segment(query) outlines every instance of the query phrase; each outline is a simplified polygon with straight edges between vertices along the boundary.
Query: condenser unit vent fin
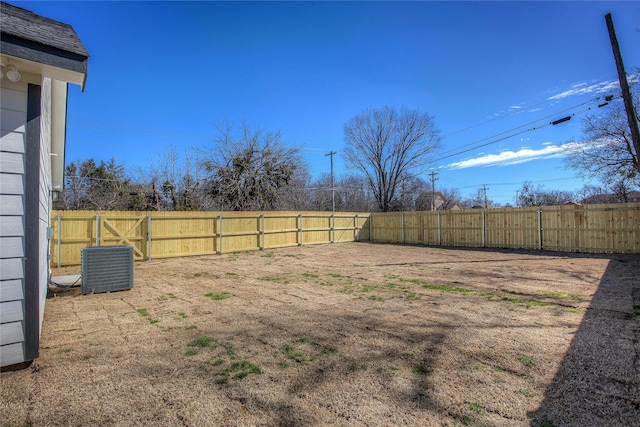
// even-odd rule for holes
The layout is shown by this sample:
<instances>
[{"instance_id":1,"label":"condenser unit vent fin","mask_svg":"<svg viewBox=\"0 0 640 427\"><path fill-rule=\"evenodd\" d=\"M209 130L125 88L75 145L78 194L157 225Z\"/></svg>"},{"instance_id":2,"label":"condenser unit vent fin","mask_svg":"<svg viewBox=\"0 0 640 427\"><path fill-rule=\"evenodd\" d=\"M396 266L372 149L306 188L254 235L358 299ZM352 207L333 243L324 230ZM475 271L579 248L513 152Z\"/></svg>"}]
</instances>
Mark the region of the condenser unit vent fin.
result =
<instances>
[{"instance_id":1,"label":"condenser unit vent fin","mask_svg":"<svg viewBox=\"0 0 640 427\"><path fill-rule=\"evenodd\" d=\"M83 294L96 293L100 293L132 289L133 285L133 248L129 246L103 246L101 247L86 247L81 250L81 269L82 283L81 288Z\"/></svg>"}]
</instances>

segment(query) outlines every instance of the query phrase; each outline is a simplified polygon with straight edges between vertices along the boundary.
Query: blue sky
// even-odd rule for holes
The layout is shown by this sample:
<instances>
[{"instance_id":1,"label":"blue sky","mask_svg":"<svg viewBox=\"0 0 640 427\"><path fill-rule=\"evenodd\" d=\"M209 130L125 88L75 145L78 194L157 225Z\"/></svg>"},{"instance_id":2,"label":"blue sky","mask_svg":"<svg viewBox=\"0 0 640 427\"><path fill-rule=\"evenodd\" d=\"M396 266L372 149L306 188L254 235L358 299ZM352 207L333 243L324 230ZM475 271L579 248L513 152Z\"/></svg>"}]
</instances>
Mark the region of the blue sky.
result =
<instances>
[{"instance_id":1,"label":"blue sky","mask_svg":"<svg viewBox=\"0 0 640 427\"><path fill-rule=\"evenodd\" d=\"M344 123L367 107L391 106L418 109L433 116L444 137L435 170L438 174L437 187L456 187L466 196L487 184L489 198L499 203L512 203L524 180L552 189L578 190L585 182L563 166L561 146L581 136L581 119L601 102L597 98L614 92L617 76L604 16L611 12L628 74L640 68L640 2L150 2L53 2L7 1L12 4L72 25L90 53L89 73L85 91L70 87L66 162L89 159L106 160L112 157L131 170L156 162L166 146L173 145L181 154L211 144L217 122L227 119L281 131L286 142L300 147L313 177L330 171L328 151L335 151L336 176L347 173L342 160ZM542 125L574 113L571 120L553 127ZM421 175L428 182L430 169Z\"/></svg>"}]
</instances>

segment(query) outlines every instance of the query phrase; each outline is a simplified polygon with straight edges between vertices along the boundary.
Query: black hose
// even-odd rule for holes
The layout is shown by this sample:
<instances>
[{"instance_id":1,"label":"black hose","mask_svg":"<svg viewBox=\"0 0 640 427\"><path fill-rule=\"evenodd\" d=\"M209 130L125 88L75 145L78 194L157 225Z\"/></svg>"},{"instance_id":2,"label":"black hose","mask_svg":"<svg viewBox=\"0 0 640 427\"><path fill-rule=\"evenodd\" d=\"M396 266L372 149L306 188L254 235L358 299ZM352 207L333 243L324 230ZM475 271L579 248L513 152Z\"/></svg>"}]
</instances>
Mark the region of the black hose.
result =
<instances>
[{"instance_id":1,"label":"black hose","mask_svg":"<svg viewBox=\"0 0 640 427\"><path fill-rule=\"evenodd\" d=\"M69 285L65 285L55 282L50 278L49 277L48 283L49 285L54 287L61 291L65 291L68 290L73 287L77 286L77 283L80 281L81 277L80 275L76 281Z\"/></svg>"}]
</instances>

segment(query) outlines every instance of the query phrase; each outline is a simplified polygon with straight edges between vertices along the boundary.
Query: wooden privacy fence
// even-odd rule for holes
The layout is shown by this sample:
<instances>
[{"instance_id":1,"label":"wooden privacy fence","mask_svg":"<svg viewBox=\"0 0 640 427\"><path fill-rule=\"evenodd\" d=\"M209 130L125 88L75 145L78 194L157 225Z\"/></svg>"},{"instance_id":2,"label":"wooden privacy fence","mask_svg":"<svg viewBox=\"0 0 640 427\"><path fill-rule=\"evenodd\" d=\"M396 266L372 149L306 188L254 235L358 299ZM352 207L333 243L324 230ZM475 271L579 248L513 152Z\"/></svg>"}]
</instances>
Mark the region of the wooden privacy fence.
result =
<instances>
[{"instance_id":1,"label":"wooden privacy fence","mask_svg":"<svg viewBox=\"0 0 640 427\"><path fill-rule=\"evenodd\" d=\"M132 245L136 260L197 255L216 254L249 250L274 248L307 244L369 240L369 213L292 212L184 212L52 211L53 236L51 242L51 266L74 265L80 264L80 253L82 248L89 246Z\"/></svg>"},{"instance_id":2,"label":"wooden privacy fence","mask_svg":"<svg viewBox=\"0 0 640 427\"><path fill-rule=\"evenodd\" d=\"M486 247L598 253L640 253L640 203L623 204L547 206L524 208L505 208L481 210L463 210L393 213L375 213L371 215L371 241L469 247Z\"/></svg>"},{"instance_id":3,"label":"wooden privacy fence","mask_svg":"<svg viewBox=\"0 0 640 427\"><path fill-rule=\"evenodd\" d=\"M546 207L392 213L270 212L136 212L52 211L53 236L51 242L52 266L79 265L81 248L88 246L131 245L136 260L210 254L334 242L368 241L449 246L506 248L600 253L640 253L640 203L625 204L553 206Z\"/></svg>"}]
</instances>

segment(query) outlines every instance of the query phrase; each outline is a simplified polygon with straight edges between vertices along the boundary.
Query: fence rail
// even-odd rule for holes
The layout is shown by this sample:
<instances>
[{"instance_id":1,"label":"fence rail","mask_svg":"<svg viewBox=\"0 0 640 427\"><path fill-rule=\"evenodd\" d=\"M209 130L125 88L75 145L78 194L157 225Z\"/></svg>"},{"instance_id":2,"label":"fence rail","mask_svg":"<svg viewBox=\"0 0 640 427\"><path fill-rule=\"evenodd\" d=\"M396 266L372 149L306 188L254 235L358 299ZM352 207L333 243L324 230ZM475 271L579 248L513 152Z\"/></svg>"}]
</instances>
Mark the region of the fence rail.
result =
<instances>
[{"instance_id":1,"label":"fence rail","mask_svg":"<svg viewBox=\"0 0 640 427\"><path fill-rule=\"evenodd\" d=\"M622 204L549 206L525 208L505 208L481 210L436 211L401 213L375 213L371 215L371 241L469 247L486 247L598 253L640 253L640 203Z\"/></svg>"},{"instance_id":2,"label":"fence rail","mask_svg":"<svg viewBox=\"0 0 640 427\"><path fill-rule=\"evenodd\" d=\"M79 265L81 248L88 246L127 245L133 246L135 260L222 253L334 242L369 241L448 246L509 248L602 253L640 253L640 203L608 205L557 206L546 207L392 213L264 212L134 212L52 211L51 266Z\"/></svg>"},{"instance_id":3,"label":"fence rail","mask_svg":"<svg viewBox=\"0 0 640 427\"><path fill-rule=\"evenodd\" d=\"M222 253L324 243L369 240L368 213L294 212L178 212L52 211L51 266L79 265L81 248L90 246L128 245L133 247L136 260Z\"/></svg>"}]
</instances>

